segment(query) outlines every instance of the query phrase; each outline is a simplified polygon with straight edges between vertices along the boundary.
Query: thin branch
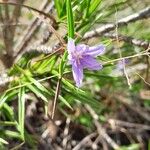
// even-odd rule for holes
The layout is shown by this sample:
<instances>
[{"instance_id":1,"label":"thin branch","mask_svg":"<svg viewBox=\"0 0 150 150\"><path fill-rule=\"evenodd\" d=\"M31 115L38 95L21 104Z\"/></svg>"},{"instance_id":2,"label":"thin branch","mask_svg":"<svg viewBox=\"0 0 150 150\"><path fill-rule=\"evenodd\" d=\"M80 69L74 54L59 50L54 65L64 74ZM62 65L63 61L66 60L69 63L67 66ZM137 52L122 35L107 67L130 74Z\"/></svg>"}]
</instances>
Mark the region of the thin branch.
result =
<instances>
[{"instance_id":1,"label":"thin branch","mask_svg":"<svg viewBox=\"0 0 150 150\"><path fill-rule=\"evenodd\" d=\"M143 47L145 49L147 49L149 47L150 43L147 41L145 41L137 39L127 36L122 35L118 35L118 40L121 41L127 42L136 46ZM116 38L116 34L110 33L106 33L102 36L108 37L115 40Z\"/></svg>"},{"instance_id":2,"label":"thin branch","mask_svg":"<svg viewBox=\"0 0 150 150\"><path fill-rule=\"evenodd\" d=\"M15 52L14 56L16 60L16 56L17 58L27 46L29 41L30 41L32 37L41 25L43 23L36 17L32 22L25 32L24 35L19 41L16 45L15 47L16 51L16 54ZM48 1L49 0L46 0L41 7L40 10L43 11L46 9L46 13L53 9L54 4L53 2L49 4Z\"/></svg>"},{"instance_id":3,"label":"thin branch","mask_svg":"<svg viewBox=\"0 0 150 150\"><path fill-rule=\"evenodd\" d=\"M133 111L137 113L138 115L139 113L139 117L140 116L146 120L150 122L149 114L142 109L141 107L137 106L136 106L132 103L133 102L124 97L119 95L115 95L117 96L114 96L114 98L129 108Z\"/></svg>"},{"instance_id":4,"label":"thin branch","mask_svg":"<svg viewBox=\"0 0 150 150\"><path fill-rule=\"evenodd\" d=\"M115 149L119 149L119 145L117 145L117 143L112 139L111 138L106 132L105 130L101 125L98 120L99 117L98 116L95 112L89 105L85 105L86 109L88 110L91 115L91 116L93 119L95 125L100 136L104 138L107 142L108 143L109 143L112 148Z\"/></svg>"},{"instance_id":5,"label":"thin branch","mask_svg":"<svg viewBox=\"0 0 150 150\"><path fill-rule=\"evenodd\" d=\"M149 86L150 86L150 82L149 84L140 74L136 73L144 82L146 84Z\"/></svg>"},{"instance_id":6,"label":"thin branch","mask_svg":"<svg viewBox=\"0 0 150 150\"><path fill-rule=\"evenodd\" d=\"M13 22L19 23L18 22L19 18L21 14L21 6L16 5L14 10L13 13L11 20ZM12 29L12 36L13 38L15 33L16 27L16 26L13 26ZM25 0L17 0L17 4L19 2L21 4L23 4Z\"/></svg>"},{"instance_id":7,"label":"thin branch","mask_svg":"<svg viewBox=\"0 0 150 150\"><path fill-rule=\"evenodd\" d=\"M117 45L119 52L120 58L122 58L122 54L119 44L118 30L117 14L117 9L115 14L116 24L116 29L115 27L116 37ZM131 89L131 85L130 80L128 74L126 70L125 61L125 59L122 60L123 66L123 71L126 78L127 79L127 83L130 89Z\"/></svg>"},{"instance_id":8,"label":"thin branch","mask_svg":"<svg viewBox=\"0 0 150 150\"><path fill-rule=\"evenodd\" d=\"M79 142L72 150L80 150L83 144L84 146L89 140L97 135L97 133L93 132L95 133L92 133L88 135Z\"/></svg>"},{"instance_id":9,"label":"thin branch","mask_svg":"<svg viewBox=\"0 0 150 150\"><path fill-rule=\"evenodd\" d=\"M26 8L33 11L34 12L40 13L39 14L44 16L48 18L54 22L56 23L55 18L51 15L37 9L30 6L25 5L23 4L13 3L9 2L5 3L4 2L0 2L1 5L6 5L4 4L13 5L17 6L15 5L20 6Z\"/></svg>"},{"instance_id":10,"label":"thin branch","mask_svg":"<svg viewBox=\"0 0 150 150\"><path fill-rule=\"evenodd\" d=\"M56 90L55 94L55 98L54 98L52 111L51 118L54 119L55 111L56 111L57 99L58 99L60 90L61 82L62 77L58 79Z\"/></svg>"},{"instance_id":11,"label":"thin branch","mask_svg":"<svg viewBox=\"0 0 150 150\"><path fill-rule=\"evenodd\" d=\"M141 53L133 55L120 58L119 58L112 60L104 62L103 65L115 62L125 59L136 58L134 57L145 56L150 55L150 52L145 52L143 53L142 51Z\"/></svg>"},{"instance_id":12,"label":"thin branch","mask_svg":"<svg viewBox=\"0 0 150 150\"><path fill-rule=\"evenodd\" d=\"M118 27L126 25L129 23L144 19L149 18L150 16L150 7L149 7L147 8L146 8L134 14L128 16L122 19L118 20L117 25L118 23ZM91 38L95 36L103 34L112 30L115 29L116 25L117 24L113 24L114 23L110 24L107 24L103 26L99 27L94 30L90 31L85 34L83 38L84 40L87 39Z\"/></svg>"},{"instance_id":13,"label":"thin branch","mask_svg":"<svg viewBox=\"0 0 150 150\"><path fill-rule=\"evenodd\" d=\"M12 17L13 21L18 22L18 19L21 13L21 6L16 5L14 11L13 12L13 16ZM23 4L25 0L17 0L17 3L22 4Z\"/></svg>"},{"instance_id":14,"label":"thin branch","mask_svg":"<svg viewBox=\"0 0 150 150\"><path fill-rule=\"evenodd\" d=\"M150 130L150 126L141 124L127 122L125 121L113 119L109 119L108 122L108 124L109 122L111 126L118 126L130 128L134 128L135 130L135 128L141 130Z\"/></svg>"},{"instance_id":15,"label":"thin branch","mask_svg":"<svg viewBox=\"0 0 150 150\"><path fill-rule=\"evenodd\" d=\"M65 128L63 134L63 136L62 145L65 150L67 147L67 143L69 139L68 140L69 134L69 126L71 121L69 117L66 119L66 123Z\"/></svg>"}]
</instances>

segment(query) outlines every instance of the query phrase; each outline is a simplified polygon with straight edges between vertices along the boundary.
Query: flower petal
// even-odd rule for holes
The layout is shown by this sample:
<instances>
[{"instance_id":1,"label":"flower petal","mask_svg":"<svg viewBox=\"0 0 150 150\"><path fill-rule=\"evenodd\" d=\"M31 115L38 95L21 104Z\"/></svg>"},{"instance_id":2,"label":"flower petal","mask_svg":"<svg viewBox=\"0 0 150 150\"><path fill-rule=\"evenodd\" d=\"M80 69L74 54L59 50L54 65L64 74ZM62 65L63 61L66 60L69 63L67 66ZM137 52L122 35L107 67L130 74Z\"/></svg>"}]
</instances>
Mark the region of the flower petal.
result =
<instances>
[{"instance_id":1,"label":"flower petal","mask_svg":"<svg viewBox=\"0 0 150 150\"><path fill-rule=\"evenodd\" d=\"M71 38L68 39L67 49L69 54L70 54L75 51L75 44L73 39Z\"/></svg>"},{"instance_id":2,"label":"flower petal","mask_svg":"<svg viewBox=\"0 0 150 150\"><path fill-rule=\"evenodd\" d=\"M98 70L102 69L102 65L95 59L92 57L88 55L87 55L83 57L80 61L84 69L85 68L86 68L90 70Z\"/></svg>"},{"instance_id":3,"label":"flower petal","mask_svg":"<svg viewBox=\"0 0 150 150\"><path fill-rule=\"evenodd\" d=\"M84 44L79 44L76 46L76 50L81 53L83 53L89 50L89 46Z\"/></svg>"},{"instance_id":4,"label":"flower petal","mask_svg":"<svg viewBox=\"0 0 150 150\"><path fill-rule=\"evenodd\" d=\"M86 55L89 55L95 57L100 55L104 53L105 51L105 46L103 45L99 45L97 46L89 47L89 49L86 53Z\"/></svg>"},{"instance_id":5,"label":"flower petal","mask_svg":"<svg viewBox=\"0 0 150 150\"><path fill-rule=\"evenodd\" d=\"M81 86L83 78L83 67L80 65L76 63L78 62L74 62L72 65L72 67L73 77L76 83L76 86L79 87Z\"/></svg>"}]
</instances>

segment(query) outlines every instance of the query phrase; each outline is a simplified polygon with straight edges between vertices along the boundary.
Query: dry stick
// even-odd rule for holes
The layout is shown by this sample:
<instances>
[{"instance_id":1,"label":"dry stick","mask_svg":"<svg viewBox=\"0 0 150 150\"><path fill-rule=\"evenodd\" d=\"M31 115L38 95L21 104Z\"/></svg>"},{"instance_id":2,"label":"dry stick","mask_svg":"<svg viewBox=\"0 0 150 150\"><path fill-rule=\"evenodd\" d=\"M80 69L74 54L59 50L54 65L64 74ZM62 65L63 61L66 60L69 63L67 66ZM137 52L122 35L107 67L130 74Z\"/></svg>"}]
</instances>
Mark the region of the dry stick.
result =
<instances>
[{"instance_id":1,"label":"dry stick","mask_svg":"<svg viewBox=\"0 0 150 150\"><path fill-rule=\"evenodd\" d=\"M65 43L64 39L62 38L61 37L56 31L50 23L50 20L44 16L43 16L39 14L34 14L38 16L36 17L40 17L38 18L40 19L45 23L46 23L49 28L49 30L53 32L58 39L61 44L64 45Z\"/></svg>"},{"instance_id":2,"label":"dry stick","mask_svg":"<svg viewBox=\"0 0 150 150\"><path fill-rule=\"evenodd\" d=\"M89 105L85 105L86 109L88 110L91 115L92 119L93 117L94 123L100 136L104 138L107 142L108 143L109 143L112 148L115 149L119 149L119 147L116 142L112 139L111 138L106 132L105 130L101 125L98 120L99 117L98 116L95 112Z\"/></svg>"},{"instance_id":3,"label":"dry stick","mask_svg":"<svg viewBox=\"0 0 150 150\"><path fill-rule=\"evenodd\" d=\"M150 43L147 41L145 41L137 39L127 36L122 35L118 35L118 39L119 41L123 41L127 42L136 46L143 47L145 49L147 49L149 47ZM103 36L108 37L115 40L116 38L116 34L110 33L107 33L103 34Z\"/></svg>"},{"instance_id":4,"label":"dry stick","mask_svg":"<svg viewBox=\"0 0 150 150\"><path fill-rule=\"evenodd\" d=\"M18 6L16 5L14 10L13 13L12 19L16 22L18 22L18 17L20 16L21 12L20 13L21 9L21 6ZM17 0L17 3L23 4L25 0Z\"/></svg>"},{"instance_id":5,"label":"dry stick","mask_svg":"<svg viewBox=\"0 0 150 150\"><path fill-rule=\"evenodd\" d=\"M144 82L146 84L149 86L150 86L150 82L149 84L140 74L136 73Z\"/></svg>"},{"instance_id":6,"label":"dry stick","mask_svg":"<svg viewBox=\"0 0 150 150\"><path fill-rule=\"evenodd\" d=\"M28 43L31 39L32 37L40 26L41 26L42 22L36 17L32 22L30 26L29 26L25 32L25 33L22 39L20 39L19 43L16 44L15 48L17 51L17 52L14 56L16 57L21 54L24 49L25 49L28 44ZM48 4L48 0L46 0L41 7L40 10L43 11L45 10ZM46 12L50 11L53 7L54 5L53 1L49 6L50 6Z\"/></svg>"},{"instance_id":7,"label":"dry stick","mask_svg":"<svg viewBox=\"0 0 150 150\"><path fill-rule=\"evenodd\" d=\"M68 138L69 130L69 126L71 121L69 117L66 119L66 123L65 128L63 134L63 136L62 145L65 150L67 147Z\"/></svg>"},{"instance_id":8,"label":"dry stick","mask_svg":"<svg viewBox=\"0 0 150 150\"><path fill-rule=\"evenodd\" d=\"M136 128L140 130L150 130L150 126L141 124L127 122L120 120L113 119L109 119L108 122L109 123L113 126L115 125L116 126L126 127L131 128Z\"/></svg>"},{"instance_id":9,"label":"dry stick","mask_svg":"<svg viewBox=\"0 0 150 150\"><path fill-rule=\"evenodd\" d=\"M97 135L97 133L93 132L95 133L92 133L83 138L72 150L80 150L83 144L84 146L89 140Z\"/></svg>"},{"instance_id":10,"label":"dry stick","mask_svg":"<svg viewBox=\"0 0 150 150\"><path fill-rule=\"evenodd\" d=\"M133 111L137 113L138 114L140 114L138 115L150 122L150 118L148 113L144 112L144 111L141 107L135 106L126 98L125 98L122 96L116 95L118 96L114 96L114 98L129 108Z\"/></svg>"},{"instance_id":11,"label":"dry stick","mask_svg":"<svg viewBox=\"0 0 150 150\"><path fill-rule=\"evenodd\" d=\"M103 142L101 142L102 144L103 146L103 144L104 139L99 135L92 144L92 146L91 146L93 150L97 149L96 150L98 149L98 142L101 141ZM105 142L106 142L106 141L105 140ZM102 140L103 140L103 141L102 141Z\"/></svg>"},{"instance_id":12,"label":"dry stick","mask_svg":"<svg viewBox=\"0 0 150 150\"><path fill-rule=\"evenodd\" d=\"M55 97L54 98L52 111L51 118L54 119L55 112L57 103L57 98L58 100L60 90L61 82L62 77L61 76L58 80L56 90Z\"/></svg>"},{"instance_id":13,"label":"dry stick","mask_svg":"<svg viewBox=\"0 0 150 150\"><path fill-rule=\"evenodd\" d=\"M119 44L118 32L118 28L117 15L117 9L115 14L116 22L116 29L115 27L116 35L117 47L118 47L120 58L122 58L122 54ZM131 85L129 77L126 70L125 61L124 62L125 59L122 60L123 66L123 71L125 76L127 80L127 83L130 89L131 89L132 86Z\"/></svg>"},{"instance_id":14,"label":"dry stick","mask_svg":"<svg viewBox=\"0 0 150 150\"><path fill-rule=\"evenodd\" d=\"M150 7L146 8L142 10L137 13L130 15L122 19L121 19L117 22L118 26L119 27L125 25L126 25L131 22L134 22L140 20L145 19L150 17ZM94 36L103 34L112 30L115 29L116 25L117 24L113 24L114 23L110 24L107 24L103 26L99 27L94 30L90 31L85 34L83 38L84 40L87 39L94 37Z\"/></svg>"},{"instance_id":15,"label":"dry stick","mask_svg":"<svg viewBox=\"0 0 150 150\"><path fill-rule=\"evenodd\" d=\"M103 65L115 62L125 59L128 59L141 56L145 56L150 55L150 52L145 52L144 50L144 53L142 52L138 54L133 55L120 58L119 58L112 60L104 62Z\"/></svg>"},{"instance_id":16,"label":"dry stick","mask_svg":"<svg viewBox=\"0 0 150 150\"><path fill-rule=\"evenodd\" d=\"M13 32L12 28L9 27L9 23L11 22L11 19L9 15L9 9L7 4L5 4L4 7L5 13L5 17L0 17L3 20L0 20L2 22L4 23L2 24L8 24L4 26L3 26L2 30L4 43L5 47L6 54L1 56L1 59L6 68L10 67L11 66L13 61L12 57L13 53L13 47L12 49L13 45Z\"/></svg>"},{"instance_id":17,"label":"dry stick","mask_svg":"<svg viewBox=\"0 0 150 150\"><path fill-rule=\"evenodd\" d=\"M19 18L21 14L21 6L18 6L16 5L14 10L13 13L11 20L16 23L18 23ZM12 36L13 38L15 33L16 27L16 26L13 26L12 29ZM19 2L21 4L23 4L25 0L17 0L17 4Z\"/></svg>"},{"instance_id":18,"label":"dry stick","mask_svg":"<svg viewBox=\"0 0 150 150\"><path fill-rule=\"evenodd\" d=\"M48 18L54 22L56 22L54 17L50 14L48 14L44 12L30 6L25 5L16 3L6 2L8 3L0 2L1 5L3 5L7 4L17 6L15 5L20 6L26 8L33 11L34 12L36 12L42 15L43 15Z\"/></svg>"},{"instance_id":19,"label":"dry stick","mask_svg":"<svg viewBox=\"0 0 150 150\"><path fill-rule=\"evenodd\" d=\"M26 5L14 3L12 3L11 4L10 2L6 4L13 5L17 6L15 5L20 6L26 8L33 11L34 12L38 12L38 13L43 15L48 18L51 19L54 24L56 24L56 22L53 16L44 12L32 7ZM7 3L1 3L0 1L0 5L1 4L3 5ZM15 56L17 56L16 54Z\"/></svg>"}]
</instances>

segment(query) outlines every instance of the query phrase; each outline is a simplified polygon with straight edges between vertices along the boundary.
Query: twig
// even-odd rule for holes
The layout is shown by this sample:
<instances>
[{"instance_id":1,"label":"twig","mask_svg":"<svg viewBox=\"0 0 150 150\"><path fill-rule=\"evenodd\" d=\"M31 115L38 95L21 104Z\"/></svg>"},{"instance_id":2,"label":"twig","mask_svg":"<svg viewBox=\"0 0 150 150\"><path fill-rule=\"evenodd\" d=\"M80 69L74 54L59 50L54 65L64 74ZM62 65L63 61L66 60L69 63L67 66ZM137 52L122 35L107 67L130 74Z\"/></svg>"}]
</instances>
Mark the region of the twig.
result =
<instances>
[{"instance_id":1,"label":"twig","mask_svg":"<svg viewBox=\"0 0 150 150\"><path fill-rule=\"evenodd\" d=\"M136 73L144 82L146 84L149 86L150 86L150 82L149 84L140 74Z\"/></svg>"},{"instance_id":2,"label":"twig","mask_svg":"<svg viewBox=\"0 0 150 150\"><path fill-rule=\"evenodd\" d=\"M136 46L143 47L145 49L147 49L149 47L150 43L149 42L137 39L127 36L122 35L118 35L118 39L119 41L123 41L127 42ZM103 34L103 36L108 37L114 39L116 39L116 34L110 33L107 33Z\"/></svg>"},{"instance_id":3,"label":"twig","mask_svg":"<svg viewBox=\"0 0 150 150\"><path fill-rule=\"evenodd\" d=\"M66 125L64 130L63 135L62 145L65 150L67 147L66 148L68 140L69 126L71 121L69 117L66 119Z\"/></svg>"},{"instance_id":4,"label":"twig","mask_svg":"<svg viewBox=\"0 0 150 150\"><path fill-rule=\"evenodd\" d=\"M119 120L113 119L109 119L108 122L109 123L113 126L116 125L114 126L118 126L130 128L135 128L133 129L137 128L139 130L150 130L150 126L141 124L127 122Z\"/></svg>"},{"instance_id":5,"label":"twig","mask_svg":"<svg viewBox=\"0 0 150 150\"><path fill-rule=\"evenodd\" d=\"M55 112L57 103L57 98L58 100L60 90L61 82L62 77L58 79L56 90L55 94L55 98L54 98L52 111L51 118L54 119Z\"/></svg>"},{"instance_id":6,"label":"twig","mask_svg":"<svg viewBox=\"0 0 150 150\"><path fill-rule=\"evenodd\" d=\"M13 12L12 19L10 19L14 22L18 23L19 18L21 14L21 6L17 6L16 4L14 11ZM12 29L12 37L14 37L16 26L13 26ZM17 0L17 3L23 4L25 0Z\"/></svg>"},{"instance_id":7,"label":"twig","mask_svg":"<svg viewBox=\"0 0 150 150\"><path fill-rule=\"evenodd\" d=\"M25 5L23 4L13 3L9 2L5 3L6 2L0 2L1 5L7 5L5 4L11 5L20 6L28 9L34 11L32 12L36 12L40 14L41 15L43 15L51 20L56 23L56 22L53 16L44 12L30 6Z\"/></svg>"},{"instance_id":8,"label":"twig","mask_svg":"<svg viewBox=\"0 0 150 150\"><path fill-rule=\"evenodd\" d=\"M129 23L144 19L145 19L150 17L150 7L146 8L142 10L137 13L130 15L124 18L119 20L117 23L119 27L122 26L127 25ZM88 32L84 35L83 39L88 39L94 37L94 36L103 34L112 30L115 29L116 25L116 24L111 23L113 24L107 24L103 26L99 27L94 30Z\"/></svg>"},{"instance_id":9,"label":"twig","mask_svg":"<svg viewBox=\"0 0 150 150\"><path fill-rule=\"evenodd\" d=\"M93 132L95 133L92 133L82 139L72 150L80 150L83 144L84 146L89 140L97 135L97 133Z\"/></svg>"},{"instance_id":10,"label":"twig","mask_svg":"<svg viewBox=\"0 0 150 150\"><path fill-rule=\"evenodd\" d=\"M115 27L116 33L116 37L117 45L119 52L120 58L122 58L122 53L120 49L119 43L118 32L118 28L117 15L117 9L115 14L116 22L116 29ZM130 89L131 89L131 85L130 80L128 74L126 70L125 61L125 59L122 60L123 66L123 71L125 76L127 80L127 83Z\"/></svg>"},{"instance_id":11,"label":"twig","mask_svg":"<svg viewBox=\"0 0 150 150\"><path fill-rule=\"evenodd\" d=\"M92 117L94 121L94 123L100 136L104 138L107 142L108 143L109 143L112 148L115 149L119 149L119 145L117 145L117 143L112 139L111 138L106 132L105 130L101 125L98 120L99 117L98 116L95 112L89 105L85 105L86 109L88 110Z\"/></svg>"},{"instance_id":12,"label":"twig","mask_svg":"<svg viewBox=\"0 0 150 150\"><path fill-rule=\"evenodd\" d=\"M36 17L32 22L30 26L29 26L25 32L24 37L23 35L23 39L22 37L21 40L17 43L15 47L16 51L16 53L14 55L15 59L19 56L26 47L27 46L29 41L31 40L32 36L33 35L34 35L38 28L41 26L42 22ZM46 12L48 12L53 8L54 4L53 1L48 7L47 9L48 1L49 0L46 0L41 7L40 10L43 11L47 8Z\"/></svg>"},{"instance_id":13,"label":"twig","mask_svg":"<svg viewBox=\"0 0 150 150\"><path fill-rule=\"evenodd\" d=\"M150 52L141 52L141 53L133 55L120 58L119 58L112 60L104 62L103 65L111 63L125 59L128 59L141 56L145 56L150 55Z\"/></svg>"},{"instance_id":14,"label":"twig","mask_svg":"<svg viewBox=\"0 0 150 150\"><path fill-rule=\"evenodd\" d=\"M140 114L138 115L150 122L149 114L147 113L140 107L133 105L133 103L126 98L117 94L117 96L114 96L114 98L129 108L133 111L137 113L138 114Z\"/></svg>"},{"instance_id":15,"label":"twig","mask_svg":"<svg viewBox=\"0 0 150 150\"><path fill-rule=\"evenodd\" d=\"M41 16L41 14L34 14L38 16L36 17L40 17L38 18L40 19L45 23L46 23L49 28L49 30L53 32L58 39L63 46L65 43L64 39L62 38L61 37L56 31L52 25L51 24L49 19L47 18L44 17L46 16Z\"/></svg>"}]
</instances>

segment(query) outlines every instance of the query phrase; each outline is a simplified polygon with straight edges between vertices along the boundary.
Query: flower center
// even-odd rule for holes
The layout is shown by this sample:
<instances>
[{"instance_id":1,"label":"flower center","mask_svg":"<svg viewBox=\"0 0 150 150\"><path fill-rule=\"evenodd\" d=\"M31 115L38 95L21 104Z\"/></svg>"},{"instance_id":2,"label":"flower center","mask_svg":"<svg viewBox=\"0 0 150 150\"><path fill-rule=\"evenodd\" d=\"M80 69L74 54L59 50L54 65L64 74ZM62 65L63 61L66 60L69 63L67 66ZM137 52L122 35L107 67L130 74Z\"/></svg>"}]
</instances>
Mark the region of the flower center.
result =
<instances>
[{"instance_id":1,"label":"flower center","mask_svg":"<svg viewBox=\"0 0 150 150\"><path fill-rule=\"evenodd\" d=\"M78 52L75 51L73 54L73 56L76 60L79 65L80 63L80 59L82 58L82 54Z\"/></svg>"}]
</instances>

